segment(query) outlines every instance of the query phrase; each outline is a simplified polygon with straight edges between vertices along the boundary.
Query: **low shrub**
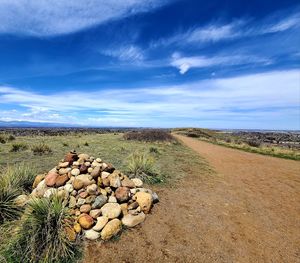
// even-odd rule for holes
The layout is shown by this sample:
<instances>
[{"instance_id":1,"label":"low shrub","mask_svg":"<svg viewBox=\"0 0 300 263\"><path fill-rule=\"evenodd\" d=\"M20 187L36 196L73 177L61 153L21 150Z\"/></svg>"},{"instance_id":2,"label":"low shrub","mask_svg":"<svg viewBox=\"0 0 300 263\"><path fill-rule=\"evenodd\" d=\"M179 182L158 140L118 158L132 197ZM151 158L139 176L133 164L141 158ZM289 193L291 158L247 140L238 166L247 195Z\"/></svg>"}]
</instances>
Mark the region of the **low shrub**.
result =
<instances>
[{"instance_id":1,"label":"low shrub","mask_svg":"<svg viewBox=\"0 0 300 263\"><path fill-rule=\"evenodd\" d=\"M258 147L256 148L260 147L261 143L259 140L256 140L252 139L254 140L249 140L247 141L248 145L254 147Z\"/></svg>"},{"instance_id":2,"label":"low shrub","mask_svg":"<svg viewBox=\"0 0 300 263\"><path fill-rule=\"evenodd\" d=\"M16 139L15 138L13 135L9 135L8 140L8 141L12 141Z\"/></svg>"},{"instance_id":3,"label":"low shrub","mask_svg":"<svg viewBox=\"0 0 300 263\"><path fill-rule=\"evenodd\" d=\"M51 153L52 151L52 149L48 145L44 143L40 143L40 144L33 146L32 149L31 149L34 154L44 154Z\"/></svg>"},{"instance_id":4,"label":"low shrub","mask_svg":"<svg viewBox=\"0 0 300 263\"><path fill-rule=\"evenodd\" d=\"M69 144L64 142L62 144L64 147L68 147L69 145Z\"/></svg>"},{"instance_id":5,"label":"low shrub","mask_svg":"<svg viewBox=\"0 0 300 263\"><path fill-rule=\"evenodd\" d=\"M189 137L195 138L199 138L201 136L199 134L192 132L188 132L187 135Z\"/></svg>"},{"instance_id":6,"label":"low shrub","mask_svg":"<svg viewBox=\"0 0 300 263\"><path fill-rule=\"evenodd\" d=\"M32 199L28 204L23 216L18 221L12 237L9 241L4 251L2 252L7 262L22 262L26 263L37 262L45 263L56 262L65 263L70 262L74 262L79 252L79 248L75 242L70 242L67 236L66 228L67 229L72 227L72 221L68 209L63 204L62 200L55 196L49 200L48 198Z\"/></svg>"},{"instance_id":7,"label":"low shrub","mask_svg":"<svg viewBox=\"0 0 300 263\"><path fill-rule=\"evenodd\" d=\"M85 141L84 146L89 146L88 142L86 142Z\"/></svg>"},{"instance_id":8,"label":"low shrub","mask_svg":"<svg viewBox=\"0 0 300 263\"><path fill-rule=\"evenodd\" d=\"M136 152L132 154L131 154L128 159L126 163L126 171L133 177L138 177L145 181L149 183L155 183L162 182L162 180L157 169L154 158L144 153L140 153Z\"/></svg>"},{"instance_id":9,"label":"low shrub","mask_svg":"<svg viewBox=\"0 0 300 263\"><path fill-rule=\"evenodd\" d=\"M168 132L164 130L154 129L147 129L145 130L135 131L131 131L124 134L123 137L127 140L134 140L150 142L160 141L164 142L168 141L167 142L175 141L175 138Z\"/></svg>"},{"instance_id":10,"label":"low shrub","mask_svg":"<svg viewBox=\"0 0 300 263\"><path fill-rule=\"evenodd\" d=\"M5 144L6 142L6 138L2 135L0 135L0 143Z\"/></svg>"},{"instance_id":11,"label":"low shrub","mask_svg":"<svg viewBox=\"0 0 300 263\"><path fill-rule=\"evenodd\" d=\"M156 147L150 147L149 149L149 153L153 153L158 154L159 152L158 148Z\"/></svg>"},{"instance_id":12,"label":"low shrub","mask_svg":"<svg viewBox=\"0 0 300 263\"><path fill-rule=\"evenodd\" d=\"M28 148L27 144L23 143L13 143L11 147L10 152L15 152L27 150Z\"/></svg>"}]
</instances>

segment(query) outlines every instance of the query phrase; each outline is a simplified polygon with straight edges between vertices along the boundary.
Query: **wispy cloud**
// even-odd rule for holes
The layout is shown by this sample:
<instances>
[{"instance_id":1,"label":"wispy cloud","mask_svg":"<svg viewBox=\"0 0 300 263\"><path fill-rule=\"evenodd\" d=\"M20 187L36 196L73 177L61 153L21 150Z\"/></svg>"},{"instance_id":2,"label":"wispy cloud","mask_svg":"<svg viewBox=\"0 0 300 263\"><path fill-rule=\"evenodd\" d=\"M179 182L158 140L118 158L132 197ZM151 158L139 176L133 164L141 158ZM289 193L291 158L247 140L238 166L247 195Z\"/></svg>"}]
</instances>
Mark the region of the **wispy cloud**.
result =
<instances>
[{"instance_id":1,"label":"wispy cloud","mask_svg":"<svg viewBox=\"0 0 300 263\"><path fill-rule=\"evenodd\" d=\"M299 118L299 85L300 81L299 70L290 70L288 71L274 71L266 73L248 75L231 78L210 79L173 86L160 86L131 89L121 89L87 92L74 91L70 92L60 92L49 95L23 91L19 89L7 87L0 87L0 104L16 105L23 108L10 113L1 114L1 119L46 120L87 125L96 125L109 126L113 124L117 126L158 126L162 127L181 126L237 127L252 128L300 128ZM27 116L23 113L33 113Z\"/></svg>"},{"instance_id":2,"label":"wispy cloud","mask_svg":"<svg viewBox=\"0 0 300 263\"><path fill-rule=\"evenodd\" d=\"M243 55L215 56L211 57L203 56L197 56L183 57L178 53L174 53L172 57L171 65L179 69L180 74L185 74L189 69L194 68L202 68L209 67L226 65L227 66L239 65L256 64L263 64L265 65L273 63L270 59L258 57L251 55Z\"/></svg>"},{"instance_id":3,"label":"wispy cloud","mask_svg":"<svg viewBox=\"0 0 300 263\"><path fill-rule=\"evenodd\" d=\"M135 62L136 61L140 61L144 60L145 57L144 52L142 49L137 46L133 45L128 45L130 46L126 46L118 47L113 49L105 50L101 50L101 53L108 56L114 57L120 60L121 61L131 61Z\"/></svg>"},{"instance_id":4,"label":"wispy cloud","mask_svg":"<svg viewBox=\"0 0 300 263\"><path fill-rule=\"evenodd\" d=\"M252 20L248 18L242 18L226 23L215 22L215 21L205 25L188 29L184 32L178 32L170 37L160 39L151 43L152 48L153 47L173 45L181 46L193 44L204 44L221 41L262 35L270 33L274 33L286 31L295 28L300 27L300 11L288 16L281 13L272 15L258 22Z\"/></svg>"},{"instance_id":5,"label":"wispy cloud","mask_svg":"<svg viewBox=\"0 0 300 263\"><path fill-rule=\"evenodd\" d=\"M112 20L118 19L138 13L145 12L162 5L166 4L168 0L112 0L108 1L104 0L94 0L76 1L62 0L58 1L44 0L29 0L25 1L13 0L0 0L0 33L16 34L42 36L50 36L71 33Z\"/></svg>"}]
</instances>

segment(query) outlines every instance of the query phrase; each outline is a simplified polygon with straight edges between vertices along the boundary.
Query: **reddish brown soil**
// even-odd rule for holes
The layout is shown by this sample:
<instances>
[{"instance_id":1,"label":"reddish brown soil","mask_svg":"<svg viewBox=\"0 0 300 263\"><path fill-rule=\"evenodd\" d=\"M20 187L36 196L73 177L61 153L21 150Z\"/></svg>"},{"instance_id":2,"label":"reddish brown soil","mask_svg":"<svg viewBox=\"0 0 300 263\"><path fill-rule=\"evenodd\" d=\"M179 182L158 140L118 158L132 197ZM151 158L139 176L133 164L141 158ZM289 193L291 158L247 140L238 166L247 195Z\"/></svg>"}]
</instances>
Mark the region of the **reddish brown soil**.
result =
<instances>
[{"instance_id":1,"label":"reddish brown soil","mask_svg":"<svg viewBox=\"0 0 300 263\"><path fill-rule=\"evenodd\" d=\"M162 202L153 208L151 213L143 224L127 231L123 232L119 240L115 242L99 243L88 243L84 263L101 262L244 262L300 262L300 162L269 157L240 151L199 141L191 138L176 136L206 159L217 172L212 175L192 172L172 188L156 188Z\"/></svg>"}]
</instances>

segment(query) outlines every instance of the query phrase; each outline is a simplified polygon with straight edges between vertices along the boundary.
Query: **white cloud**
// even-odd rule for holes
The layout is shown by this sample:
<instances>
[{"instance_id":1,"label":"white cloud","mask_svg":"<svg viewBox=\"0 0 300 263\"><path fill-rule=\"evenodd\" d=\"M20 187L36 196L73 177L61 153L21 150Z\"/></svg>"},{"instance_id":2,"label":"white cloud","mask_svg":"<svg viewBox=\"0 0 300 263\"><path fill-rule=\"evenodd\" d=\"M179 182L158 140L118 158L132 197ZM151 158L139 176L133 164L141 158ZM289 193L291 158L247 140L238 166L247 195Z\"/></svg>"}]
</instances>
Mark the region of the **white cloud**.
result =
<instances>
[{"instance_id":1,"label":"white cloud","mask_svg":"<svg viewBox=\"0 0 300 263\"><path fill-rule=\"evenodd\" d=\"M272 33L276 33L286 31L300 26L300 12L288 16L281 14L283 13L274 14L257 23L250 19L240 18L239 20L235 20L228 23L212 22L208 24L194 28L189 29L184 32L178 32L174 35L168 38L163 38L156 41L151 44L152 47L165 46L173 44L179 46L194 44L204 44L226 40L230 40L240 38L257 36Z\"/></svg>"},{"instance_id":2,"label":"white cloud","mask_svg":"<svg viewBox=\"0 0 300 263\"><path fill-rule=\"evenodd\" d=\"M145 58L143 50L138 47L133 45L129 45L124 47L107 50L102 50L101 53L105 55L117 58L122 61L141 61Z\"/></svg>"},{"instance_id":3,"label":"white cloud","mask_svg":"<svg viewBox=\"0 0 300 263\"><path fill-rule=\"evenodd\" d=\"M165 4L167 0L90 0L78 1L60 0L56 1L48 0L29 0L25 1L13 0L0 0L0 33L19 34L41 36L50 36L71 33L106 22L110 20L117 19L141 12L145 12L157 7Z\"/></svg>"},{"instance_id":4,"label":"white cloud","mask_svg":"<svg viewBox=\"0 0 300 263\"><path fill-rule=\"evenodd\" d=\"M229 66L237 65L256 64L269 64L273 62L269 59L257 57L252 55L241 55L221 56L217 56L211 57L201 56L181 57L178 53L174 53L172 57L171 65L179 69L180 74L184 74L191 68L202 68L216 66L224 65Z\"/></svg>"},{"instance_id":5,"label":"white cloud","mask_svg":"<svg viewBox=\"0 0 300 263\"><path fill-rule=\"evenodd\" d=\"M43 120L50 120L54 122L76 123L85 125L124 126L158 126L162 127L175 126L197 126L237 128L289 128L300 129L299 114L300 93L299 95L300 75L299 70L289 70L285 71L274 71L266 73L248 75L230 78L209 79L180 85L168 86L160 86L131 89L118 89L86 92L86 91L59 92L49 95L23 91L19 89L7 87L0 87L0 109L2 104L15 105L24 108L10 113L1 111L0 119ZM32 109L39 109L43 111L29 116L21 116L22 112L32 112Z\"/></svg>"}]
</instances>

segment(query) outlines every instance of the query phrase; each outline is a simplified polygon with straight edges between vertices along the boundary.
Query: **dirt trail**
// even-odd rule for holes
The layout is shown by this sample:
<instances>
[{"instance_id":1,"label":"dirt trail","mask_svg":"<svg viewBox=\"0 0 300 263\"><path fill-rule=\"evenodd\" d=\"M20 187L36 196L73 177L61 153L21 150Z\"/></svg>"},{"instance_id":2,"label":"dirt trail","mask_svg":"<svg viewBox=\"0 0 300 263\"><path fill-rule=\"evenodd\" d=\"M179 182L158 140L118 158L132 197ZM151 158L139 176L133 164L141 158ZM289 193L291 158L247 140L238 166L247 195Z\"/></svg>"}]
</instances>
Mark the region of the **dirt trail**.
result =
<instances>
[{"instance_id":1,"label":"dirt trail","mask_svg":"<svg viewBox=\"0 0 300 263\"><path fill-rule=\"evenodd\" d=\"M216 171L215 175L201 175L194 173L180 181L175 188L156 188L162 200L153 210L142 225L124 232L118 241L101 244L97 243L89 243L86 250L85 263L98 262L244 262L300 262L300 162L281 159L248 153L211 144L182 136L176 136L184 143L204 157Z\"/></svg>"}]
</instances>

